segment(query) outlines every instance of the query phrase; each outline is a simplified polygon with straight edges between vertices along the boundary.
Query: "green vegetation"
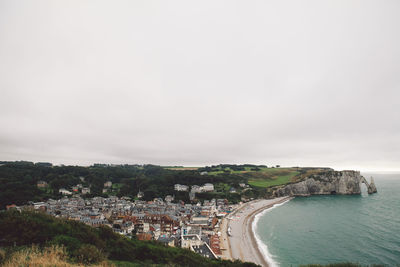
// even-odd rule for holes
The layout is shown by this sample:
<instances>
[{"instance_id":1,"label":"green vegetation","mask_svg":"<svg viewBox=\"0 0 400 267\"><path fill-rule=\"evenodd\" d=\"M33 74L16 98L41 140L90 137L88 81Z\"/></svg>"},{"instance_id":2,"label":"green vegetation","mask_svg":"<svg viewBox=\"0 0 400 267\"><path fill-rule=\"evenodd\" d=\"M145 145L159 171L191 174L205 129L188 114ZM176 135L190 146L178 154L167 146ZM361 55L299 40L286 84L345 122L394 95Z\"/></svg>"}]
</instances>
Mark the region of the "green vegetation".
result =
<instances>
[{"instance_id":1,"label":"green vegetation","mask_svg":"<svg viewBox=\"0 0 400 267\"><path fill-rule=\"evenodd\" d=\"M207 171L208 175L217 176L223 174L234 174L247 179L249 185L256 187L266 188L268 187L286 184L294 181L293 178L300 174L299 168L277 168L273 167L269 168L264 165L252 165L248 164L242 165L233 165L224 164L220 165L202 168L198 171Z\"/></svg>"},{"instance_id":2,"label":"green vegetation","mask_svg":"<svg viewBox=\"0 0 400 267\"><path fill-rule=\"evenodd\" d=\"M207 171L208 175L230 174L241 174L249 172L255 172L260 171L264 169L267 169L267 166L263 165L256 165L246 164L242 165L224 164L214 166L201 168L200 167L199 171Z\"/></svg>"},{"instance_id":3,"label":"green vegetation","mask_svg":"<svg viewBox=\"0 0 400 267\"><path fill-rule=\"evenodd\" d=\"M248 176L248 183L253 186L266 188L267 187L280 185L285 184L292 182L292 180L295 176L301 173L295 168L263 168L261 171L252 173L246 173Z\"/></svg>"},{"instance_id":4,"label":"green vegetation","mask_svg":"<svg viewBox=\"0 0 400 267\"><path fill-rule=\"evenodd\" d=\"M84 196L87 197L116 195L117 197L126 196L135 199L139 191L144 193L143 200L152 200L157 197L163 198L167 195L175 195L175 200L189 201L189 197L187 192L180 192L174 191L174 184L197 185L201 185L207 183L225 183L237 187L239 183L247 183L246 178L241 176L226 174L215 176L205 175L201 175L198 170L172 170L153 165L124 165L112 166L96 164L90 167L72 166L47 166L37 165L31 162L2 162L0 166L0 209L5 209L6 205L14 204L19 205L27 204L30 201L43 201L50 198L57 199L63 196L58 192L60 188L70 188L75 185L80 184L84 187L90 187L91 193ZM110 180L113 184L112 188L103 194L104 183ZM37 181L44 181L48 183L48 187L40 190L37 186ZM238 198L225 194L228 200L237 202ZM200 195L197 200L203 200Z\"/></svg>"},{"instance_id":5,"label":"green vegetation","mask_svg":"<svg viewBox=\"0 0 400 267\"><path fill-rule=\"evenodd\" d=\"M105 261L116 261L117 265L125 265L120 262L128 262L132 264L139 264L144 267L153 264L180 266L256 266L255 264L217 260L211 260L203 257L187 249L175 248L167 247L154 241L141 241L128 239L120 235L113 233L111 229L107 227L93 228L79 222L59 219L45 214L33 212L4 211L0 213L0 245L7 253L4 257L3 262L9 261L13 252L29 248L35 245L42 249L54 246L65 248L69 263L94 264Z\"/></svg>"},{"instance_id":6,"label":"green vegetation","mask_svg":"<svg viewBox=\"0 0 400 267\"><path fill-rule=\"evenodd\" d=\"M90 193L83 196L87 198L98 196L108 197L112 195L120 197L125 196L136 200L139 192L144 193L143 200L152 200L159 197L163 198L167 195L175 195L175 201L190 202L188 192L178 192L174 190L174 184L181 184L190 186L211 183L215 185L215 191L207 193L197 193L193 202L201 201L212 198L221 198L226 199L231 203L236 203L244 199L267 197L271 196L271 187L302 180L311 175L317 176L319 172L328 170L313 168L269 168L264 165L256 165L246 164L242 165L224 164L200 168L172 167L164 167L153 165L117 165L113 166L101 164L95 164L89 167L73 166L54 166L45 163L37 164L30 162L0 162L0 209L5 209L6 205L14 204L23 205L29 202L45 201L50 198L57 199L63 197L59 192L60 187L68 189L81 183L82 187L90 187ZM37 187L37 181L44 181L48 183L48 187L42 188ZM112 182L112 187L103 192L104 184L107 180ZM229 192L232 187L236 193ZM243 184L250 185L250 187L243 187Z\"/></svg>"}]
</instances>

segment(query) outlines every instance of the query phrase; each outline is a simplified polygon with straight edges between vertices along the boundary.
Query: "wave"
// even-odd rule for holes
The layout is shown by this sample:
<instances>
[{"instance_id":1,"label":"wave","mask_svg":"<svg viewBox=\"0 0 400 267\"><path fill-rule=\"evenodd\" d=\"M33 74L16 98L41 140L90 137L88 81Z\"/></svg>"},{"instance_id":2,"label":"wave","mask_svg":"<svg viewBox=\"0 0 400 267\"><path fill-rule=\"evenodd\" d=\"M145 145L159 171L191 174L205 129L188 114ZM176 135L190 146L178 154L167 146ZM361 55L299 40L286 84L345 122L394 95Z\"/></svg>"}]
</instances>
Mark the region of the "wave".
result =
<instances>
[{"instance_id":1,"label":"wave","mask_svg":"<svg viewBox=\"0 0 400 267\"><path fill-rule=\"evenodd\" d=\"M262 242L256 230L257 230L257 224L260 218L265 214L275 208L283 205L291 200L292 199L289 199L279 204L275 204L270 208L266 209L259 213L255 215L252 226L252 230L255 237L256 242L259 248L261 253L264 257L265 259L268 263L270 267L279 267L279 263L274 259L275 257L269 252L268 247L265 243Z\"/></svg>"}]
</instances>

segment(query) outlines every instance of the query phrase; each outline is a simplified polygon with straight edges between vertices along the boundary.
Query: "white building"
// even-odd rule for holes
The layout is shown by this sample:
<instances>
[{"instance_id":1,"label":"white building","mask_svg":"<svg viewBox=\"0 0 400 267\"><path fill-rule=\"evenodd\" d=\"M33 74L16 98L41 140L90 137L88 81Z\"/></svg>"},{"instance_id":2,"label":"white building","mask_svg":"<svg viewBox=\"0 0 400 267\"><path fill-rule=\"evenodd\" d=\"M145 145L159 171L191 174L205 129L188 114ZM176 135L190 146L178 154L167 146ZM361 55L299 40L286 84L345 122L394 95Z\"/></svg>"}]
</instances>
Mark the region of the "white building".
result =
<instances>
[{"instance_id":1,"label":"white building","mask_svg":"<svg viewBox=\"0 0 400 267\"><path fill-rule=\"evenodd\" d=\"M174 190L177 191L188 191L189 187L187 185L175 184L174 186Z\"/></svg>"},{"instance_id":2,"label":"white building","mask_svg":"<svg viewBox=\"0 0 400 267\"><path fill-rule=\"evenodd\" d=\"M191 192L194 193L200 193L202 191L202 187L201 187L197 185L193 185L192 187L191 185Z\"/></svg>"},{"instance_id":3,"label":"white building","mask_svg":"<svg viewBox=\"0 0 400 267\"><path fill-rule=\"evenodd\" d=\"M200 235L186 235L181 237L181 247L184 248L190 248L193 246L199 246L203 244L204 243L199 236Z\"/></svg>"},{"instance_id":4,"label":"white building","mask_svg":"<svg viewBox=\"0 0 400 267\"><path fill-rule=\"evenodd\" d=\"M165 197L165 201L168 202L172 202L174 200L174 196L168 195Z\"/></svg>"},{"instance_id":5,"label":"white building","mask_svg":"<svg viewBox=\"0 0 400 267\"><path fill-rule=\"evenodd\" d=\"M89 194L90 192L90 188L86 187L82 188L82 192L81 190L82 194Z\"/></svg>"},{"instance_id":6,"label":"white building","mask_svg":"<svg viewBox=\"0 0 400 267\"><path fill-rule=\"evenodd\" d=\"M60 188L62 189L59 189L59 193L63 194L64 195L72 195L72 192L69 191L64 188Z\"/></svg>"},{"instance_id":7,"label":"white building","mask_svg":"<svg viewBox=\"0 0 400 267\"><path fill-rule=\"evenodd\" d=\"M207 183L202 186L202 191L207 192L214 191L214 185L210 183Z\"/></svg>"}]
</instances>

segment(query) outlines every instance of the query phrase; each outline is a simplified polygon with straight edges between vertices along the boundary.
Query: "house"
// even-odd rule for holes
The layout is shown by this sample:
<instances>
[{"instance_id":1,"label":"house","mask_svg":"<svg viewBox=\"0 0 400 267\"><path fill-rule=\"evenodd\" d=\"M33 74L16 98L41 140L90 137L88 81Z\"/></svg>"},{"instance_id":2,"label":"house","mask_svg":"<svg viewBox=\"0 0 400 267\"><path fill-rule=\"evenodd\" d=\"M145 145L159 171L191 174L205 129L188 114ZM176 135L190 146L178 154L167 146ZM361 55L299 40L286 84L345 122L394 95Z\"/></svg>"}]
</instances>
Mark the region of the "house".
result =
<instances>
[{"instance_id":1,"label":"house","mask_svg":"<svg viewBox=\"0 0 400 267\"><path fill-rule=\"evenodd\" d=\"M72 195L72 192L69 191L64 188L60 188L62 189L59 189L59 193L61 193L63 195Z\"/></svg>"},{"instance_id":2,"label":"house","mask_svg":"<svg viewBox=\"0 0 400 267\"><path fill-rule=\"evenodd\" d=\"M108 181L104 183L104 187L109 188L113 187L112 186L112 182L110 181Z\"/></svg>"},{"instance_id":3,"label":"house","mask_svg":"<svg viewBox=\"0 0 400 267\"><path fill-rule=\"evenodd\" d=\"M199 246L203 244L203 242L200 237L199 235L194 234L192 235L185 235L181 237L181 247L184 248L190 248L194 246Z\"/></svg>"},{"instance_id":4,"label":"house","mask_svg":"<svg viewBox=\"0 0 400 267\"><path fill-rule=\"evenodd\" d=\"M233 187L231 187L229 191L231 193L236 193L237 192L235 188Z\"/></svg>"},{"instance_id":5,"label":"house","mask_svg":"<svg viewBox=\"0 0 400 267\"><path fill-rule=\"evenodd\" d=\"M82 194L90 194L90 188L86 187L82 188L82 192L81 190Z\"/></svg>"},{"instance_id":6,"label":"house","mask_svg":"<svg viewBox=\"0 0 400 267\"><path fill-rule=\"evenodd\" d=\"M148 233L139 233L141 234L137 234L136 236L138 240L147 241L151 240L152 238L152 234Z\"/></svg>"},{"instance_id":7,"label":"house","mask_svg":"<svg viewBox=\"0 0 400 267\"><path fill-rule=\"evenodd\" d=\"M144 217L143 221L146 223L153 224L153 225L158 224L160 225L160 231L163 233L170 233L173 231L173 227L178 226L179 226L179 222L175 219L171 218L172 217L168 215L154 214L146 214Z\"/></svg>"},{"instance_id":8,"label":"house","mask_svg":"<svg viewBox=\"0 0 400 267\"><path fill-rule=\"evenodd\" d=\"M139 199L143 197L144 197L144 193L139 190L138 195L137 193L137 198L139 198Z\"/></svg>"},{"instance_id":9,"label":"house","mask_svg":"<svg viewBox=\"0 0 400 267\"><path fill-rule=\"evenodd\" d=\"M113 223L113 231L120 234L127 235L131 233L134 229L134 224L130 221L125 221L125 222L122 220L115 220Z\"/></svg>"},{"instance_id":10,"label":"house","mask_svg":"<svg viewBox=\"0 0 400 267\"><path fill-rule=\"evenodd\" d=\"M176 239L173 237L168 237L164 235L160 236L157 240L159 242L167 246L174 247L175 247L175 243Z\"/></svg>"},{"instance_id":11,"label":"house","mask_svg":"<svg viewBox=\"0 0 400 267\"><path fill-rule=\"evenodd\" d=\"M190 249L195 252L203 256L204 257L213 259L217 259L218 258L216 254L213 251L208 245L207 243L204 243L200 245L192 245Z\"/></svg>"},{"instance_id":12,"label":"house","mask_svg":"<svg viewBox=\"0 0 400 267\"><path fill-rule=\"evenodd\" d=\"M16 209L19 207L17 205L13 204L9 205L6 205L6 209L8 210L12 209Z\"/></svg>"},{"instance_id":13,"label":"house","mask_svg":"<svg viewBox=\"0 0 400 267\"><path fill-rule=\"evenodd\" d=\"M181 229L181 234L182 236L189 235L196 235L201 236L202 234L202 230L201 226L185 225L183 225Z\"/></svg>"},{"instance_id":14,"label":"house","mask_svg":"<svg viewBox=\"0 0 400 267\"><path fill-rule=\"evenodd\" d=\"M46 208L46 203L44 202L35 202L34 204L33 202L33 206L35 210L44 210L45 212Z\"/></svg>"},{"instance_id":15,"label":"house","mask_svg":"<svg viewBox=\"0 0 400 267\"><path fill-rule=\"evenodd\" d=\"M208 175L208 172L206 171L202 171L204 172L200 172L200 175Z\"/></svg>"},{"instance_id":16,"label":"house","mask_svg":"<svg viewBox=\"0 0 400 267\"><path fill-rule=\"evenodd\" d=\"M37 183L37 187L40 188L44 188L48 187L48 183L44 181L38 181Z\"/></svg>"},{"instance_id":17,"label":"house","mask_svg":"<svg viewBox=\"0 0 400 267\"><path fill-rule=\"evenodd\" d=\"M151 231L153 235L153 239L156 240L160 237L161 233L161 228L160 224L156 224L148 226L150 227L150 231Z\"/></svg>"},{"instance_id":18,"label":"house","mask_svg":"<svg viewBox=\"0 0 400 267\"><path fill-rule=\"evenodd\" d=\"M192 217L191 220L191 225L202 226L206 227L206 225L207 227L209 223L208 221L208 217L202 216L195 216L197 217Z\"/></svg>"},{"instance_id":19,"label":"house","mask_svg":"<svg viewBox=\"0 0 400 267\"><path fill-rule=\"evenodd\" d=\"M202 191L207 192L215 191L214 190L214 185L210 183L207 183L202 186Z\"/></svg>"},{"instance_id":20,"label":"house","mask_svg":"<svg viewBox=\"0 0 400 267\"><path fill-rule=\"evenodd\" d=\"M188 191L188 187L189 188L187 185L175 184L174 186L174 190L177 191Z\"/></svg>"},{"instance_id":21,"label":"house","mask_svg":"<svg viewBox=\"0 0 400 267\"><path fill-rule=\"evenodd\" d=\"M165 197L165 201L168 202L172 202L174 200L174 196L168 195Z\"/></svg>"},{"instance_id":22,"label":"house","mask_svg":"<svg viewBox=\"0 0 400 267\"><path fill-rule=\"evenodd\" d=\"M191 188L191 192L194 193L199 193L203 190L202 189L201 187L197 185L193 185Z\"/></svg>"},{"instance_id":23,"label":"house","mask_svg":"<svg viewBox=\"0 0 400 267\"><path fill-rule=\"evenodd\" d=\"M211 236L210 241L210 247L213 252L218 255L220 255L222 254L220 246L220 239L218 235L219 234L215 234Z\"/></svg>"}]
</instances>

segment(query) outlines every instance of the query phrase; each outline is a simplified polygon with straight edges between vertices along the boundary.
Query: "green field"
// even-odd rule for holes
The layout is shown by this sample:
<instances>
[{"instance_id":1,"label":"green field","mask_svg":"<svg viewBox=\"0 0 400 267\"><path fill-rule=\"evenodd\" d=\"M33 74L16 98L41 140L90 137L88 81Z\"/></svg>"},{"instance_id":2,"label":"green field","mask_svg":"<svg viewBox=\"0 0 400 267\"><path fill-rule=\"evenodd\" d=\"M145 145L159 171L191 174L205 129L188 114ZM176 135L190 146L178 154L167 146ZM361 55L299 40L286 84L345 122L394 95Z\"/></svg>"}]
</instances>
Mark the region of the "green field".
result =
<instances>
[{"instance_id":1,"label":"green field","mask_svg":"<svg viewBox=\"0 0 400 267\"><path fill-rule=\"evenodd\" d=\"M257 168L260 170L255 171L253 167L245 167L245 170L233 170L229 168L214 170L208 173L208 175L218 175L224 173L237 174L246 177L248 180L248 184L252 186L265 188L268 187L285 184L291 182L294 177L300 174L299 169L297 168L269 168L265 167Z\"/></svg>"},{"instance_id":2,"label":"green field","mask_svg":"<svg viewBox=\"0 0 400 267\"><path fill-rule=\"evenodd\" d=\"M248 182L250 185L258 187L268 187L285 184L291 182L291 179L295 176L299 174L299 172L292 172L292 173L285 175L277 176L273 178L257 179L253 179Z\"/></svg>"},{"instance_id":3,"label":"green field","mask_svg":"<svg viewBox=\"0 0 400 267\"><path fill-rule=\"evenodd\" d=\"M293 177L301 173L297 169L289 168L264 168L260 171L256 172L250 172L245 174L248 176L248 183L253 186L260 187L265 187L263 188L279 185L285 184L291 182Z\"/></svg>"}]
</instances>

